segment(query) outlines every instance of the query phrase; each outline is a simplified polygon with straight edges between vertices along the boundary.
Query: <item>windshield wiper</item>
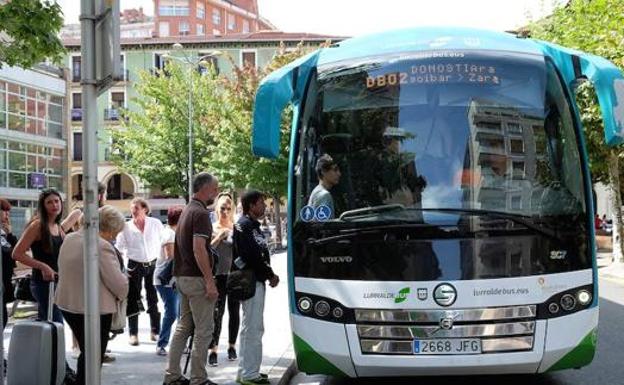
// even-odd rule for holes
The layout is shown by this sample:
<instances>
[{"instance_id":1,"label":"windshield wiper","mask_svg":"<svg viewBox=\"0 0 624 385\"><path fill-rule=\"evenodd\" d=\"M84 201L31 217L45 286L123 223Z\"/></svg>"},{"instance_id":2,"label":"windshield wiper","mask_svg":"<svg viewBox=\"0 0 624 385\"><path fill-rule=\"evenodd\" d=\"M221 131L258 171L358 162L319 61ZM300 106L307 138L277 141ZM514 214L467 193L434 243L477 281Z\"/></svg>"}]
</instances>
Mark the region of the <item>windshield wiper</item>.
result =
<instances>
[{"instance_id":1,"label":"windshield wiper","mask_svg":"<svg viewBox=\"0 0 624 385\"><path fill-rule=\"evenodd\" d=\"M391 211L404 211L407 209L401 204L390 204L388 205L384 205L367 207L346 211L341 214L338 220L349 220L362 218L369 217L375 214L380 213Z\"/></svg>"},{"instance_id":2,"label":"windshield wiper","mask_svg":"<svg viewBox=\"0 0 624 385\"><path fill-rule=\"evenodd\" d=\"M492 218L498 218L508 220L524 226L529 229L533 230L545 236L559 240L561 239L556 230L540 226L531 221L529 216L504 212L488 210L478 209L443 208L409 208L409 210L415 210L424 212L429 211L433 212L452 213L457 213L484 216Z\"/></svg>"}]
</instances>

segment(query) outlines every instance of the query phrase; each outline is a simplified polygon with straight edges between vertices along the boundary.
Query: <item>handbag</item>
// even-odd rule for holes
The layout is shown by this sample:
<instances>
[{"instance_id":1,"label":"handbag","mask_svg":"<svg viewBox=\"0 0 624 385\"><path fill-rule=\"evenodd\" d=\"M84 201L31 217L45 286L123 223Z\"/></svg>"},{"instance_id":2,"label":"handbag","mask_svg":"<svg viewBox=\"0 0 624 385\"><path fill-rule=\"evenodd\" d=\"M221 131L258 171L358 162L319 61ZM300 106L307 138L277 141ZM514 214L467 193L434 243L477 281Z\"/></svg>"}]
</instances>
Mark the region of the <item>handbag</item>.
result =
<instances>
[{"instance_id":1,"label":"handbag","mask_svg":"<svg viewBox=\"0 0 624 385\"><path fill-rule=\"evenodd\" d=\"M236 300L242 301L250 299L255 295L256 287L256 278L252 269L244 269L242 270L236 270L229 273L226 286L227 295Z\"/></svg>"},{"instance_id":2,"label":"handbag","mask_svg":"<svg viewBox=\"0 0 624 385\"><path fill-rule=\"evenodd\" d=\"M120 330L124 329L126 325L126 321L127 299L122 300L117 300L116 303L117 308L116 312L112 314L111 330Z\"/></svg>"},{"instance_id":3,"label":"handbag","mask_svg":"<svg viewBox=\"0 0 624 385\"><path fill-rule=\"evenodd\" d=\"M30 287L30 277L29 276L20 278L16 279L14 294L15 299L25 301L36 302L32 294Z\"/></svg>"}]
</instances>

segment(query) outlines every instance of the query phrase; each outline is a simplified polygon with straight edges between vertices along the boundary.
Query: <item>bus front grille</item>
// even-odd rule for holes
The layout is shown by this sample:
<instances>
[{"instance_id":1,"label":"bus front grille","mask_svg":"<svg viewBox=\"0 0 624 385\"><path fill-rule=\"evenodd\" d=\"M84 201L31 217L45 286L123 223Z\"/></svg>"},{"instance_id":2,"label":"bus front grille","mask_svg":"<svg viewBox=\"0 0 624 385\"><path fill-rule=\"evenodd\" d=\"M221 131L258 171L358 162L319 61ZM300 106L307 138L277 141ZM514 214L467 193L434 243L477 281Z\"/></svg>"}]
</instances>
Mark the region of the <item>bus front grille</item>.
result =
<instances>
[{"instance_id":1,"label":"bus front grille","mask_svg":"<svg viewBox=\"0 0 624 385\"><path fill-rule=\"evenodd\" d=\"M480 341L480 353L495 353L532 350L534 341L536 309L535 305L472 309L442 310L375 310L359 309L355 310L356 325L362 353L368 354L392 354L399 355L414 354L414 341L463 340Z\"/></svg>"}]
</instances>

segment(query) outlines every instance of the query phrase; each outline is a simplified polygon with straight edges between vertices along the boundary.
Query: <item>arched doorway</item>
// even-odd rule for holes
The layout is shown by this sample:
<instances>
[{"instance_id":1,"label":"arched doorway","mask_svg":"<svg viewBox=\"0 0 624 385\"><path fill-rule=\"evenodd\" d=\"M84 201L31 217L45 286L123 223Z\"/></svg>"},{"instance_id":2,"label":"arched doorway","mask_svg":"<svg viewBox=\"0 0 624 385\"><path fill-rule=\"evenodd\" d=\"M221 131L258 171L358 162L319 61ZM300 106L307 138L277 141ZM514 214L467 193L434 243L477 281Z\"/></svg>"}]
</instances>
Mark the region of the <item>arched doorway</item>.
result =
<instances>
[{"instance_id":1,"label":"arched doorway","mask_svg":"<svg viewBox=\"0 0 624 385\"><path fill-rule=\"evenodd\" d=\"M107 200L125 200L134 198L135 194L136 194L134 181L128 175L124 173L115 173L109 177L106 183L107 187Z\"/></svg>"}]
</instances>

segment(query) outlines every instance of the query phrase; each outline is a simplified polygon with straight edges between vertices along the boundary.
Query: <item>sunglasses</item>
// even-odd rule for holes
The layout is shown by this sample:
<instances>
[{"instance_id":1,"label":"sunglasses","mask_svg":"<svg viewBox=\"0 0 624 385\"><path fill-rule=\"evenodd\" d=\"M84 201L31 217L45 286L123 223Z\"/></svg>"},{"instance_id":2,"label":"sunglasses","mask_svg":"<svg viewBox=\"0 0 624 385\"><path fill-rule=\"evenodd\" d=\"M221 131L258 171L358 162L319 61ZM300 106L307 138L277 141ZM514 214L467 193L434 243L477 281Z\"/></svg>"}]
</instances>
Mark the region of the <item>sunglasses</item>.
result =
<instances>
[{"instance_id":1,"label":"sunglasses","mask_svg":"<svg viewBox=\"0 0 624 385\"><path fill-rule=\"evenodd\" d=\"M231 207L226 207L224 206L220 208L220 210L221 212L230 211L232 210Z\"/></svg>"}]
</instances>

